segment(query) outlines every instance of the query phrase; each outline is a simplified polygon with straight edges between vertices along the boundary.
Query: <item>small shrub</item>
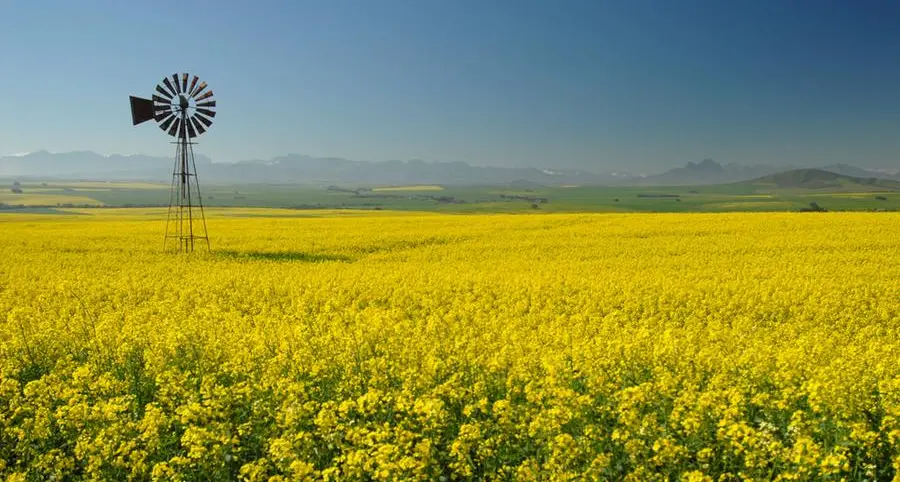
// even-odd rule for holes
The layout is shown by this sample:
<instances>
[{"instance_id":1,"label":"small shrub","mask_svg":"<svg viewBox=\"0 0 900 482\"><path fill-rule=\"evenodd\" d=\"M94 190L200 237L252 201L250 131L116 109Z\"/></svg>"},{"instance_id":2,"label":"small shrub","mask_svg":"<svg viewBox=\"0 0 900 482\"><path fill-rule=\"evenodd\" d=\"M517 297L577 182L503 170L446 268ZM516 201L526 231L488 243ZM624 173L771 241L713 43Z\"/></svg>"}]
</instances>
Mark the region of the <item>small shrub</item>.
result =
<instances>
[{"instance_id":1,"label":"small shrub","mask_svg":"<svg viewBox=\"0 0 900 482\"><path fill-rule=\"evenodd\" d=\"M809 206L811 206L808 208L804 208L800 210L803 212L826 212L826 209L823 208L816 203L818 202L810 202Z\"/></svg>"}]
</instances>

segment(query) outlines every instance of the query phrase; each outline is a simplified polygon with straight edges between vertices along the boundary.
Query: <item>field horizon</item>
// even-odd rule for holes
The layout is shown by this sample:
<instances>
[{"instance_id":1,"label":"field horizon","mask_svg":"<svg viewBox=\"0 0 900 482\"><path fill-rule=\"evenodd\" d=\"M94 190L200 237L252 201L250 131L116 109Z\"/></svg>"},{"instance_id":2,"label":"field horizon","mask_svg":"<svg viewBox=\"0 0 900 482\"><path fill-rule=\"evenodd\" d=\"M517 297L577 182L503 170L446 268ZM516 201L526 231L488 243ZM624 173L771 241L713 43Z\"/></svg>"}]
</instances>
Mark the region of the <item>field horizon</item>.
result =
<instances>
[{"instance_id":1,"label":"field horizon","mask_svg":"<svg viewBox=\"0 0 900 482\"><path fill-rule=\"evenodd\" d=\"M724 184L689 186L641 186L543 185L525 182L496 185L468 186L435 184L349 185L314 185L261 183L201 185L204 205L210 207L287 208L308 211L324 209L383 210L460 213L489 212L785 212L808 211L900 211L900 182L882 179L853 177L819 169L797 169L746 181ZM168 205L169 183L130 181L16 181L17 185L0 194L0 213L12 211L52 212L58 208L85 207L159 207Z\"/></svg>"}]
</instances>

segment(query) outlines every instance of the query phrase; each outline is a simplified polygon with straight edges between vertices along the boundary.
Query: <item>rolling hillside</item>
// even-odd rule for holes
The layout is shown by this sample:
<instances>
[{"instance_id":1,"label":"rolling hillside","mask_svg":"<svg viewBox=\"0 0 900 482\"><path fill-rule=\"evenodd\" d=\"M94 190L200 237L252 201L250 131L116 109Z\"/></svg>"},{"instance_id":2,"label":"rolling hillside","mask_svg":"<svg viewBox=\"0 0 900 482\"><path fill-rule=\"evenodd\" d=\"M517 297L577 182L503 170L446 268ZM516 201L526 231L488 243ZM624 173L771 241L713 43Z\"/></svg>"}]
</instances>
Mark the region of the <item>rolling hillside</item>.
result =
<instances>
[{"instance_id":1,"label":"rolling hillside","mask_svg":"<svg viewBox=\"0 0 900 482\"><path fill-rule=\"evenodd\" d=\"M741 184L763 187L782 189L804 189L838 191L870 192L875 191L900 191L900 181L874 178L863 178L850 176L821 169L795 169L761 177Z\"/></svg>"}]
</instances>

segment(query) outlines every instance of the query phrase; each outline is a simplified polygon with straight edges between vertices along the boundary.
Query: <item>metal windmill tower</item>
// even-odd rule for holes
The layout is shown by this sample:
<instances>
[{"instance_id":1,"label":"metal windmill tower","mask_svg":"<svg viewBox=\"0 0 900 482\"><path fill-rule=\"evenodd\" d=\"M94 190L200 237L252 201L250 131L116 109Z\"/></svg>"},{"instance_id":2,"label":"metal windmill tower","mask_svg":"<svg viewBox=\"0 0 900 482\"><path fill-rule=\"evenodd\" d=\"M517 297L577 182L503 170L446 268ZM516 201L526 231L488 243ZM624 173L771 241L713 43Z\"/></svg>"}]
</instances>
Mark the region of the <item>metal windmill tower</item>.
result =
<instances>
[{"instance_id":1,"label":"metal windmill tower","mask_svg":"<svg viewBox=\"0 0 900 482\"><path fill-rule=\"evenodd\" d=\"M212 90L207 90L207 82L199 82L196 74L189 83L189 73L177 74L165 79L155 87L158 94L153 94L151 100L130 96L133 124L137 125L152 119L156 121L161 129L177 139L175 159L164 243L164 248L168 246L170 241L177 242L179 252L193 252L195 242L204 241L209 251L209 242L194 156L192 139L202 134L211 126L216 106ZM199 220L195 221L195 217L199 210Z\"/></svg>"}]
</instances>

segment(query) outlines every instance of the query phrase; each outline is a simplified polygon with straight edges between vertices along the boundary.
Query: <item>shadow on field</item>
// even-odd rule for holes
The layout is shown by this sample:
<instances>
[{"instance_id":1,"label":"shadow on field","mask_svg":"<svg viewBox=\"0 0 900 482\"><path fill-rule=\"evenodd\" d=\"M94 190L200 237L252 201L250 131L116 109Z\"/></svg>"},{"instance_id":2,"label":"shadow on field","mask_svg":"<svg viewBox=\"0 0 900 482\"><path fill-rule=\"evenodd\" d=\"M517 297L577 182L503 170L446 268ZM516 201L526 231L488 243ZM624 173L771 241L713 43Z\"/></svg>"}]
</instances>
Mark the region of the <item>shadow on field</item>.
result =
<instances>
[{"instance_id":1,"label":"shadow on field","mask_svg":"<svg viewBox=\"0 0 900 482\"><path fill-rule=\"evenodd\" d=\"M319 253L295 252L276 252L254 251L239 251L228 250L224 251L215 251L214 254L218 257L233 259L260 260L264 261L287 262L306 262L311 263L332 261L347 262L354 261L349 256L333 254Z\"/></svg>"}]
</instances>

